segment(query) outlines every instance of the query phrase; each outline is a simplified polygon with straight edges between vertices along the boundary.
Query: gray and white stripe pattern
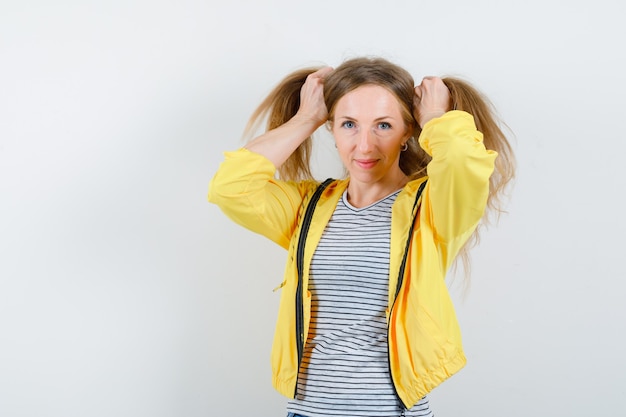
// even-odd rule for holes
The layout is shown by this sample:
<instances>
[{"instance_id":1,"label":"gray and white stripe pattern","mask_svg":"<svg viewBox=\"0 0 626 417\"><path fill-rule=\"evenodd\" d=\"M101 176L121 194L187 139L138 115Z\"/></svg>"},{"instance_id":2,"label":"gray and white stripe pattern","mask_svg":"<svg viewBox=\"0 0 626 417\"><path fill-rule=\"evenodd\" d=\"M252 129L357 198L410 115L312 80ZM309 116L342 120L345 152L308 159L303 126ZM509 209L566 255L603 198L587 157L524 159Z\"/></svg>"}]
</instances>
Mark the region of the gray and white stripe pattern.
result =
<instances>
[{"instance_id":1,"label":"gray and white stripe pattern","mask_svg":"<svg viewBox=\"0 0 626 417\"><path fill-rule=\"evenodd\" d=\"M344 192L313 256L309 284L312 300L311 324L299 375L296 400L289 400L287 411L309 417L392 417L402 415L403 410L396 395L390 378L387 348L387 329L385 312L387 307L391 212L398 191L370 206L358 209L350 206ZM419 404L404 412L406 416L433 416L425 397Z\"/></svg>"}]
</instances>

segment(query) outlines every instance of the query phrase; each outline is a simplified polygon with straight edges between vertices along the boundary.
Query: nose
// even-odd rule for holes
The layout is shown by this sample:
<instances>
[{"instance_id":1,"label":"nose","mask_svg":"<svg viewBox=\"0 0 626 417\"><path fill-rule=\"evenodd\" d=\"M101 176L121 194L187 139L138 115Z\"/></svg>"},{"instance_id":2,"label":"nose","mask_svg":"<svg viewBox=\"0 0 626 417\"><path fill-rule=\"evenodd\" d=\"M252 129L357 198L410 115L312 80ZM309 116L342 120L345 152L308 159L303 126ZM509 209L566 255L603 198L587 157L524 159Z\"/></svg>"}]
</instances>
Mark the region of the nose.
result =
<instances>
[{"instance_id":1,"label":"nose","mask_svg":"<svg viewBox=\"0 0 626 417\"><path fill-rule=\"evenodd\" d=\"M360 133L358 140L358 148L360 152L365 153L371 152L374 146L374 133L369 129L363 129Z\"/></svg>"}]
</instances>

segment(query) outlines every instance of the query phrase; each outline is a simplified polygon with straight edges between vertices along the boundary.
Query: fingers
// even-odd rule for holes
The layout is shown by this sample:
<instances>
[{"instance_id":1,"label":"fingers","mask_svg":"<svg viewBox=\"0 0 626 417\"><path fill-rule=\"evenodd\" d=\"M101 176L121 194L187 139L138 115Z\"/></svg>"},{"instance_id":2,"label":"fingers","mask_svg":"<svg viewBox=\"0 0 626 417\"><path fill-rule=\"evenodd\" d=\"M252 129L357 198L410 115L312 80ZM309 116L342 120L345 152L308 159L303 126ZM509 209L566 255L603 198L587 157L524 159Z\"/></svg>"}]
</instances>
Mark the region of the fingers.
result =
<instances>
[{"instance_id":1,"label":"fingers","mask_svg":"<svg viewBox=\"0 0 626 417\"><path fill-rule=\"evenodd\" d=\"M312 89L322 88L324 81L325 77L330 74L333 70L333 68L328 66L329 67L323 67L308 75L304 84L303 88L307 89L314 88Z\"/></svg>"},{"instance_id":2,"label":"fingers","mask_svg":"<svg viewBox=\"0 0 626 417\"><path fill-rule=\"evenodd\" d=\"M315 74L320 77L323 78L324 78L334 70L334 68L329 66L321 68L319 70L314 73Z\"/></svg>"},{"instance_id":3,"label":"fingers","mask_svg":"<svg viewBox=\"0 0 626 417\"><path fill-rule=\"evenodd\" d=\"M324 83L324 78L334 69L330 67L323 67L308 75L305 82L300 91L300 105L297 113L302 117L313 121L318 125L323 123L327 120L328 115L324 99L323 87Z\"/></svg>"},{"instance_id":4,"label":"fingers","mask_svg":"<svg viewBox=\"0 0 626 417\"><path fill-rule=\"evenodd\" d=\"M420 101L422 96L422 89L421 85L419 85L414 88L415 92L415 97L416 103Z\"/></svg>"},{"instance_id":5,"label":"fingers","mask_svg":"<svg viewBox=\"0 0 626 417\"><path fill-rule=\"evenodd\" d=\"M323 67L312 73L306 78L308 79L318 79L322 80L333 71L333 68L329 66L325 67Z\"/></svg>"},{"instance_id":6,"label":"fingers","mask_svg":"<svg viewBox=\"0 0 626 417\"><path fill-rule=\"evenodd\" d=\"M419 85L415 87L415 92L417 97L421 100L422 96L426 92L433 94L435 93L444 95L449 94L449 90L441 78L434 76L426 76Z\"/></svg>"},{"instance_id":7,"label":"fingers","mask_svg":"<svg viewBox=\"0 0 626 417\"><path fill-rule=\"evenodd\" d=\"M415 117L421 127L431 119L442 115L449 110L450 96L450 92L441 78L433 76L428 76L423 78L422 82L415 89L415 95L414 99L415 109Z\"/></svg>"}]
</instances>

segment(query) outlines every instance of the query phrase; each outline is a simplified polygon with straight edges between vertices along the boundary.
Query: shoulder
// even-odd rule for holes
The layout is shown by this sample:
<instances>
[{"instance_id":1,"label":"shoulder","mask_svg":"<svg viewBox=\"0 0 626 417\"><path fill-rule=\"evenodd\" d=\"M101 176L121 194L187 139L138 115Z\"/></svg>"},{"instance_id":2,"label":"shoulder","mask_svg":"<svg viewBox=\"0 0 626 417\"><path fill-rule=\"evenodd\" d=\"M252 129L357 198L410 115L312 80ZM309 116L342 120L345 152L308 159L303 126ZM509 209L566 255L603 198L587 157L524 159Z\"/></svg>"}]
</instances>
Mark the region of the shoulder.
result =
<instances>
[{"instance_id":1,"label":"shoulder","mask_svg":"<svg viewBox=\"0 0 626 417\"><path fill-rule=\"evenodd\" d=\"M402 196L402 199L414 200L418 194L423 192L428 183L428 176L424 176L412 180L407 183L402 191L398 197L399 200Z\"/></svg>"}]
</instances>

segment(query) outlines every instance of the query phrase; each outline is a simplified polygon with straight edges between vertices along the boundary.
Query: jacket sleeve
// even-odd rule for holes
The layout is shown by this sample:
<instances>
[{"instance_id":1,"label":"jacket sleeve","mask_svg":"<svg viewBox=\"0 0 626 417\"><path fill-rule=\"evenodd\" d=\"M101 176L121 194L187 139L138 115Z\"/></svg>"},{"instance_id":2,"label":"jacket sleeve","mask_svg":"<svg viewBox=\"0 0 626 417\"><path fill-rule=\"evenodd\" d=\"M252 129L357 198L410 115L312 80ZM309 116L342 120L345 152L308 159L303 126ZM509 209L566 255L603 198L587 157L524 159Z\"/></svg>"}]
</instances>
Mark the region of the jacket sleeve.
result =
<instances>
[{"instance_id":1,"label":"jacket sleeve","mask_svg":"<svg viewBox=\"0 0 626 417\"><path fill-rule=\"evenodd\" d=\"M276 168L269 160L262 156L243 148L232 152L225 152L225 159L210 182L208 198L209 202L216 204L232 220L250 230L266 237L283 247L288 248L291 237L296 227L298 214L301 205L308 188L314 187L312 180L299 183L275 180Z\"/></svg>"},{"instance_id":2,"label":"jacket sleeve","mask_svg":"<svg viewBox=\"0 0 626 417\"><path fill-rule=\"evenodd\" d=\"M489 179L494 169L494 163L497 153L486 149L483 143L483 134L477 130L472 115L462 111L451 111L438 118L429 121L424 127L419 140L421 146L433 158L427 167L429 182L424 194L422 215L426 215L442 253L444 266L446 270L475 229L484 213L489 193Z\"/></svg>"}]
</instances>

